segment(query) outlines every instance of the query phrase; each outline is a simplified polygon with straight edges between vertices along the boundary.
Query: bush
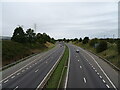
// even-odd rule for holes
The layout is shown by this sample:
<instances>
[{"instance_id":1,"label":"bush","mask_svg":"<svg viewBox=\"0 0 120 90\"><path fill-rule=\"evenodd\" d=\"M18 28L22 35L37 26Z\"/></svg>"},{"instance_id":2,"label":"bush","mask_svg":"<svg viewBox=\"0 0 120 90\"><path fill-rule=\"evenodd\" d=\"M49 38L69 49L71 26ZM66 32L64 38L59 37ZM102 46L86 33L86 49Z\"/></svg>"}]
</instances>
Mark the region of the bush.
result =
<instances>
[{"instance_id":1,"label":"bush","mask_svg":"<svg viewBox=\"0 0 120 90\"><path fill-rule=\"evenodd\" d=\"M118 40L117 45L118 54L120 54L120 40Z\"/></svg>"},{"instance_id":2,"label":"bush","mask_svg":"<svg viewBox=\"0 0 120 90\"><path fill-rule=\"evenodd\" d=\"M98 46L97 46L96 50L98 53L103 51L107 49L108 45L107 47L107 42L105 41L100 41Z\"/></svg>"},{"instance_id":3,"label":"bush","mask_svg":"<svg viewBox=\"0 0 120 90\"><path fill-rule=\"evenodd\" d=\"M91 41L90 39L89 45L93 47L94 47L97 42L98 44L98 39L92 39Z\"/></svg>"}]
</instances>

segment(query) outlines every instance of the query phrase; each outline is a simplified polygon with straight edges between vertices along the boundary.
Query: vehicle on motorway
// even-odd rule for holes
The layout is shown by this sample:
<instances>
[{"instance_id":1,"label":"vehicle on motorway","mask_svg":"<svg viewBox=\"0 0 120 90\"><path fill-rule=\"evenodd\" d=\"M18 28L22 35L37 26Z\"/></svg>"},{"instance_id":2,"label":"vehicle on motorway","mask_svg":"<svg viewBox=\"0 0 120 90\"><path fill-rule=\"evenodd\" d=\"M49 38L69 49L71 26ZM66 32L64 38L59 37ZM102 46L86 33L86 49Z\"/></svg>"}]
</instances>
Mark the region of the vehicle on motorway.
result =
<instances>
[{"instance_id":1,"label":"vehicle on motorway","mask_svg":"<svg viewBox=\"0 0 120 90\"><path fill-rule=\"evenodd\" d=\"M76 53L79 53L79 50L77 48Z\"/></svg>"}]
</instances>

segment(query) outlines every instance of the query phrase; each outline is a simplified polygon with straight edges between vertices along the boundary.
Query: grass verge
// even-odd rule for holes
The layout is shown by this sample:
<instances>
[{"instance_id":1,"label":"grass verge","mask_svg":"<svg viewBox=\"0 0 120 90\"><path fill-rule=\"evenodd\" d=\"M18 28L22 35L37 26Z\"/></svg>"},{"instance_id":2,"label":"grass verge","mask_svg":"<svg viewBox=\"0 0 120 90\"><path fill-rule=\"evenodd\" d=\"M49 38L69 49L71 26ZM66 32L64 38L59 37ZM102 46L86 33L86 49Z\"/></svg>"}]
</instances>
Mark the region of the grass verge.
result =
<instances>
[{"instance_id":1,"label":"grass verge","mask_svg":"<svg viewBox=\"0 0 120 90\"><path fill-rule=\"evenodd\" d=\"M118 60L120 57L117 52L117 45L115 44L108 43L108 49L105 50L99 53L97 53L95 48L91 47L87 42L87 44L77 43L73 42L73 44L85 49L94 53L103 58L104 58L119 68L120 68L120 62L119 64Z\"/></svg>"},{"instance_id":2,"label":"grass verge","mask_svg":"<svg viewBox=\"0 0 120 90\"><path fill-rule=\"evenodd\" d=\"M69 55L69 50L67 46L66 45L64 55L62 57L56 68L52 74L45 87L47 89L52 88L52 90L58 88L62 88L60 86L62 85L64 74L65 76L66 68L65 69L66 65Z\"/></svg>"}]
</instances>

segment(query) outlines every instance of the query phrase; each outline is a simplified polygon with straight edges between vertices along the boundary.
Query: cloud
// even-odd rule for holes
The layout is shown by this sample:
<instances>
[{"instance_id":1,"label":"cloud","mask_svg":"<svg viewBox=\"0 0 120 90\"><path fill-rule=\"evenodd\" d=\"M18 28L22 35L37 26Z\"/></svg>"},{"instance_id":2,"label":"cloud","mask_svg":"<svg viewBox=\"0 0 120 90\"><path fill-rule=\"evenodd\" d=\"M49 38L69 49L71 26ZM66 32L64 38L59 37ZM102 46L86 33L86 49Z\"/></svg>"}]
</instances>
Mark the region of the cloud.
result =
<instances>
[{"instance_id":1,"label":"cloud","mask_svg":"<svg viewBox=\"0 0 120 90\"><path fill-rule=\"evenodd\" d=\"M9 3L4 2L3 5L3 35L11 36L15 27L18 25L23 25L25 30L30 27L33 28L35 23L37 24L37 28L36 32L41 32L41 33L45 32L51 35L52 37L57 38L71 38L78 37L76 38L87 36L96 36L98 35L102 37L104 33L110 34L107 36L111 36L114 33L117 38L117 24L118 20L117 3L113 2L76 2L72 3L68 2L54 3L16 3L15 2Z\"/></svg>"}]
</instances>

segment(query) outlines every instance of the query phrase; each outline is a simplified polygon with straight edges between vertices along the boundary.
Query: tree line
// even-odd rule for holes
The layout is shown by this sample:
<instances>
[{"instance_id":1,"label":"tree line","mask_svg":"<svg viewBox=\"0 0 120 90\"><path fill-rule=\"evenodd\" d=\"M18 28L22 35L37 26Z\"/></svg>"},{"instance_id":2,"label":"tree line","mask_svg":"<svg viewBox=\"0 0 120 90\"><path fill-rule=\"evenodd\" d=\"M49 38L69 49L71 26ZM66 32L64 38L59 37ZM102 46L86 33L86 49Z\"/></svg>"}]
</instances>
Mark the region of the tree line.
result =
<instances>
[{"instance_id":1,"label":"tree line","mask_svg":"<svg viewBox=\"0 0 120 90\"><path fill-rule=\"evenodd\" d=\"M28 44L36 43L43 44L47 42L47 41L53 43L55 43L55 39L50 37L50 36L45 33L41 34L42 33L35 33L33 29L30 28L26 30L28 31L24 32L23 28L19 26L20 27L16 27L14 31L13 35L11 39L13 41L21 43L30 43Z\"/></svg>"}]
</instances>

